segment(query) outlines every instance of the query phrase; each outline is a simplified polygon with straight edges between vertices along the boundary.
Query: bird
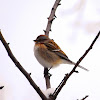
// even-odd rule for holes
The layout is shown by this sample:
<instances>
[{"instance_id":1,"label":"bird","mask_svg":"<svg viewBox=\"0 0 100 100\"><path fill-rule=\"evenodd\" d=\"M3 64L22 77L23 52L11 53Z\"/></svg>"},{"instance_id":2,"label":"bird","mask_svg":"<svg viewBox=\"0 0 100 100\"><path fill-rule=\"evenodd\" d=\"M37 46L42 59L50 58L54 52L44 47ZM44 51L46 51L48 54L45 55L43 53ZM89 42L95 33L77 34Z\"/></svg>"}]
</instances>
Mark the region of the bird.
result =
<instances>
[{"instance_id":1,"label":"bird","mask_svg":"<svg viewBox=\"0 0 100 100\"><path fill-rule=\"evenodd\" d=\"M68 57L61 49L54 41L55 40L51 39L46 35L40 35L33 41L35 42L34 49L34 54L38 62L45 68L51 68L49 69L54 68L57 66L61 64L71 64L75 65L76 63L70 60ZM80 65L77 66L79 67L87 71L88 71L88 69Z\"/></svg>"}]
</instances>

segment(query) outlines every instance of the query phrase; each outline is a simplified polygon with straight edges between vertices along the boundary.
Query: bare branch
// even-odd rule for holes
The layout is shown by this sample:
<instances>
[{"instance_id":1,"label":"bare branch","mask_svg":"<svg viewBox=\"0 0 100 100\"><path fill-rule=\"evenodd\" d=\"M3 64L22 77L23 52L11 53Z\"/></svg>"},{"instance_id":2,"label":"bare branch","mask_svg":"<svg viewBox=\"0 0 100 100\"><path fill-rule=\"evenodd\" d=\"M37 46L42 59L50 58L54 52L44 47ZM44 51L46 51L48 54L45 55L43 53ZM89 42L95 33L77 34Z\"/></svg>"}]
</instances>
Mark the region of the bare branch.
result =
<instances>
[{"instance_id":1,"label":"bare branch","mask_svg":"<svg viewBox=\"0 0 100 100\"><path fill-rule=\"evenodd\" d=\"M6 50L8 54L8 55L17 67L24 75L27 79L31 85L36 91L43 100L47 100L46 96L44 95L40 89L32 79L29 73L27 73L27 72L18 61L13 54L8 44L4 38L0 30L0 39Z\"/></svg>"},{"instance_id":2,"label":"bare branch","mask_svg":"<svg viewBox=\"0 0 100 100\"><path fill-rule=\"evenodd\" d=\"M59 5L61 5L60 2L62 0L56 0L53 6L49 17L48 16L48 21L47 26L45 31L44 29L45 35L49 36L49 32L51 31L51 26L54 19L56 18L55 13L56 10Z\"/></svg>"},{"instance_id":3,"label":"bare branch","mask_svg":"<svg viewBox=\"0 0 100 100\"><path fill-rule=\"evenodd\" d=\"M88 49L86 50L82 57L78 60L76 64L70 73L65 75L64 79L62 81L56 89L54 93L53 92L53 97L56 99L57 96L65 84L66 82L73 73L75 72L77 71L75 71L80 62L81 62L88 53L93 47L94 44L98 38L100 34L100 30L99 32L95 38L92 42ZM84 99L83 98L83 100L84 100Z\"/></svg>"}]
</instances>

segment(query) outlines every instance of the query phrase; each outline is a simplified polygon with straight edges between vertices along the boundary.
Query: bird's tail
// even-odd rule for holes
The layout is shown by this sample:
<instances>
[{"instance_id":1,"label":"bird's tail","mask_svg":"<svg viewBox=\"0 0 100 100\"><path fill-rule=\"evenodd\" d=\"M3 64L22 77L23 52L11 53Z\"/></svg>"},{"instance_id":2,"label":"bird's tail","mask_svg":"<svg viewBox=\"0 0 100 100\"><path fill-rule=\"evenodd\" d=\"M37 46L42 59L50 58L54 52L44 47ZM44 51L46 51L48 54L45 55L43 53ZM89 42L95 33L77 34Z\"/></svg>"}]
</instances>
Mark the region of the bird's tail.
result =
<instances>
[{"instance_id":1,"label":"bird's tail","mask_svg":"<svg viewBox=\"0 0 100 100\"><path fill-rule=\"evenodd\" d=\"M90 71L88 69L80 65L77 66L87 71ZM76 65L77 64L71 61L72 64Z\"/></svg>"},{"instance_id":2,"label":"bird's tail","mask_svg":"<svg viewBox=\"0 0 100 100\"><path fill-rule=\"evenodd\" d=\"M63 63L67 64L65 63L70 64L76 65L77 64L69 59L68 58L67 56L65 60L63 60ZM87 71L90 71L88 69L80 65L77 66Z\"/></svg>"}]
</instances>

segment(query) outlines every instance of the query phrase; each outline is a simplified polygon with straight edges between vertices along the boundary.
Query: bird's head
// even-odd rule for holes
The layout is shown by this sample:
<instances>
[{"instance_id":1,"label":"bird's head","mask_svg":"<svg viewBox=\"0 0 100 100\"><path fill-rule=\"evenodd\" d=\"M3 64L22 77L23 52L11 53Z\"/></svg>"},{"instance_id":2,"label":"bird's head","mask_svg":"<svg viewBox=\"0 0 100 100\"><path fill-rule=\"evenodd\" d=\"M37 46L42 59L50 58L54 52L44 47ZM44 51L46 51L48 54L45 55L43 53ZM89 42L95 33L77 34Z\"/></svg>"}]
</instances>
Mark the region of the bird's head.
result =
<instances>
[{"instance_id":1,"label":"bird's head","mask_svg":"<svg viewBox=\"0 0 100 100\"><path fill-rule=\"evenodd\" d=\"M47 36L45 35L40 35L36 38L37 39L33 41L37 43L42 43L47 41L51 39Z\"/></svg>"}]
</instances>

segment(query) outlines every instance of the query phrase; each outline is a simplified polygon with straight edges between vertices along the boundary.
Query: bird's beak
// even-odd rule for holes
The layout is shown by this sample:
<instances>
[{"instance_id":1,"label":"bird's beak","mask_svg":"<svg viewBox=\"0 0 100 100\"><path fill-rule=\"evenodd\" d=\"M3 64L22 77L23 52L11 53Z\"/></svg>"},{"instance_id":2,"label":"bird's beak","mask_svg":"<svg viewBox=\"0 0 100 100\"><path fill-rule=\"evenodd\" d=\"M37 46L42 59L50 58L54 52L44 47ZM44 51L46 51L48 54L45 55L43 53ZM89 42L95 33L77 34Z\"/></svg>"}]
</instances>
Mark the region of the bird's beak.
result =
<instances>
[{"instance_id":1,"label":"bird's beak","mask_svg":"<svg viewBox=\"0 0 100 100\"><path fill-rule=\"evenodd\" d=\"M33 40L35 42L38 40Z\"/></svg>"}]
</instances>

